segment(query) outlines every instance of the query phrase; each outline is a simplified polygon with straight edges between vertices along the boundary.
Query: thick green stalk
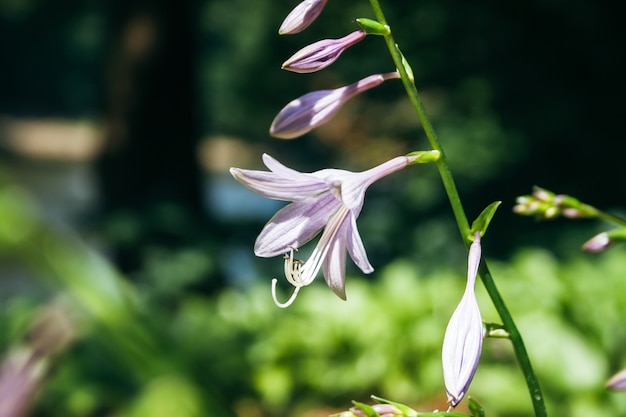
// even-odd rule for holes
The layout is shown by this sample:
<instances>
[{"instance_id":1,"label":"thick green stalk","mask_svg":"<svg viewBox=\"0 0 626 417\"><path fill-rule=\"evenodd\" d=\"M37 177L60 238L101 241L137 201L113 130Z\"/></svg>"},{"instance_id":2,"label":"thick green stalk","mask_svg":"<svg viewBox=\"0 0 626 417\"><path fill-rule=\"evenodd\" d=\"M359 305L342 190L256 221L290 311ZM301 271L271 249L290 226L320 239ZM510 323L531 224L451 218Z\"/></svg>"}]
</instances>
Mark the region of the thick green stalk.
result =
<instances>
[{"instance_id":1,"label":"thick green stalk","mask_svg":"<svg viewBox=\"0 0 626 417\"><path fill-rule=\"evenodd\" d=\"M466 247L470 246L469 233L469 223L463 207L444 151L427 116L415 85L405 66L402 55L393 38L392 32L384 37L391 55L400 75L410 100L432 148L441 152L441 157L437 162L437 166L461 234ZM522 337L507 307L496 286L484 259L479 267L479 275L508 333L520 367L525 377L533 405L536 417L546 417L547 413L542 392L528 356ZM369 0L378 22L384 25L388 25L378 0Z\"/></svg>"}]
</instances>

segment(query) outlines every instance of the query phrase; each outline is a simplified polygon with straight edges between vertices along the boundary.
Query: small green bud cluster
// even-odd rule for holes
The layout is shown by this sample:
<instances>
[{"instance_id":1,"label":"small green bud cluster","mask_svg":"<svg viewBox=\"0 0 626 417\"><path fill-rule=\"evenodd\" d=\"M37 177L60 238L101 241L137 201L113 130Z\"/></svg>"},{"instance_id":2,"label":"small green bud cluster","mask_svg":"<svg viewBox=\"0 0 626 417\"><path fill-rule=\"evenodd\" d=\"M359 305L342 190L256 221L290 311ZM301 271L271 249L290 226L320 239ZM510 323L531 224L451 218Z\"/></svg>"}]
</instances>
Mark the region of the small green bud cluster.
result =
<instances>
[{"instance_id":1,"label":"small green bud cluster","mask_svg":"<svg viewBox=\"0 0 626 417\"><path fill-rule=\"evenodd\" d=\"M568 195L562 194L556 194L548 190L539 187L535 187L532 194L521 196L516 199L516 204L513 209L514 212L524 215L530 215L545 219L552 219L561 216L568 218L584 218L595 217L599 214L596 209L581 202L577 199Z\"/></svg>"}]
</instances>

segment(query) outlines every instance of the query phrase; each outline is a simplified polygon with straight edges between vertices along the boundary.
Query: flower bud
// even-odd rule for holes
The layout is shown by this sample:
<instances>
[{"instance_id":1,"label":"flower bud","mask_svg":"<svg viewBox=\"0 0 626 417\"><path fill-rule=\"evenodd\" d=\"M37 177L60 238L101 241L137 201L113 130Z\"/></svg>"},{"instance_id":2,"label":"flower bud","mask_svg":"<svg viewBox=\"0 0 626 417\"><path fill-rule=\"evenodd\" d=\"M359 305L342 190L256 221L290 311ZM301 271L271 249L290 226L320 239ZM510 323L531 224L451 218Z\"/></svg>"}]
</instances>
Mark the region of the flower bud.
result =
<instances>
[{"instance_id":1,"label":"flower bud","mask_svg":"<svg viewBox=\"0 0 626 417\"><path fill-rule=\"evenodd\" d=\"M277 115L270 126L270 134L275 137L285 139L290 139L298 137L327 122L337 113L343 104L356 95L377 86L387 79L400 77L397 72L371 75L355 83L336 89L315 91L304 95L288 103Z\"/></svg>"},{"instance_id":2,"label":"flower bud","mask_svg":"<svg viewBox=\"0 0 626 417\"><path fill-rule=\"evenodd\" d=\"M540 201L548 202L552 202L555 198L555 194L552 192L542 188L535 186L532 194L534 198Z\"/></svg>"},{"instance_id":3,"label":"flower bud","mask_svg":"<svg viewBox=\"0 0 626 417\"><path fill-rule=\"evenodd\" d=\"M339 39L324 39L309 45L303 48L297 52L282 64L282 69L298 73L309 73L321 70L329 66L336 61L339 57L346 49L362 40L366 35L365 31L359 30Z\"/></svg>"},{"instance_id":4,"label":"flower bud","mask_svg":"<svg viewBox=\"0 0 626 417\"><path fill-rule=\"evenodd\" d=\"M622 241L622 242L626 240L626 226L621 228L613 229L607 232L602 232L593 237L589 240L583 245L583 249L587 252L595 253L604 251L611 246L616 242Z\"/></svg>"},{"instance_id":5,"label":"flower bud","mask_svg":"<svg viewBox=\"0 0 626 417\"><path fill-rule=\"evenodd\" d=\"M625 391L626 389L626 369L624 369L619 372L612 377L610 379L607 383L606 386L611 389Z\"/></svg>"},{"instance_id":6,"label":"flower bud","mask_svg":"<svg viewBox=\"0 0 626 417\"><path fill-rule=\"evenodd\" d=\"M465 292L459 304L453 314L446 329L442 350L442 358L444 378L448 399L451 407L455 407L464 397L474 376L481 353L484 330L481 316L475 296L474 287L481 256L480 233L476 233L475 239L470 248L468 259L468 278Z\"/></svg>"},{"instance_id":7,"label":"flower bud","mask_svg":"<svg viewBox=\"0 0 626 417\"><path fill-rule=\"evenodd\" d=\"M356 21L363 30L368 34L378 35L385 36L389 35L391 32L390 26L386 24L382 24L379 22L371 19L365 18L357 18Z\"/></svg>"},{"instance_id":8,"label":"flower bud","mask_svg":"<svg viewBox=\"0 0 626 417\"><path fill-rule=\"evenodd\" d=\"M318 16L321 12L326 3L327 0L304 0L293 9L284 20L279 29L279 34L283 35L286 34L294 34L300 32L310 25Z\"/></svg>"}]
</instances>

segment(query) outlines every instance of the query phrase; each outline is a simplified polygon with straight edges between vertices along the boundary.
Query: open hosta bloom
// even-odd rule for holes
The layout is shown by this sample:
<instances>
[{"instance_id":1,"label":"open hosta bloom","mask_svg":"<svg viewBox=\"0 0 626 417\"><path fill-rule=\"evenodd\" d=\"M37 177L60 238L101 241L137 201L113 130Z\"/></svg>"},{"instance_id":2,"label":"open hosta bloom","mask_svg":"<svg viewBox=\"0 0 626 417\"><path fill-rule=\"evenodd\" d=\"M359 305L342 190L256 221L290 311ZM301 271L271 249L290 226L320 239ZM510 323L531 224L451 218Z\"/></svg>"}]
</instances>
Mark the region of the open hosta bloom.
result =
<instances>
[{"instance_id":1,"label":"open hosta bloom","mask_svg":"<svg viewBox=\"0 0 626 417\"><path fill-rule=\"evenodd\" d=\"M330 120L339 110L344 103L356 95L379 85L385 80L399 77L398 71L390 73L371 75L355 83L335 89L315 91L304 95L288 103L277 115L270 126L270 134L275 137L289 139L303 135L318 126Z\"/></svg>"},{"instance_id":2,"label":"open hosta bloom","mask_svg":"<svg viewBox=\"0 0 626 417\"><path fill-rule=\"evenodd\" d=\"M273 295L277 306L286 307L292 303L300 288L310 284L321 269L328 285L340 298L345 299L345 263L347 251L357 266L365 273L371 273L373 269L369 262L356 225L356 220L361 211L366 190L373 182L403 168L417 158L413 156L397 157L364 172L353 172L336 169L326 169L310 173L301 173L283 165L269 155L263 154L263 160L269 171L260 171L231 168L230 173L247 188L264 197L293 202L276 213L265 226L257 238L254 249L257 256L264 257L284 256L286 278L296 288L290 300L282 304L276 300L275 291L276 281L273 282ZM293 252L312 239L323 229L322 235L307 262L293 259Z\"/></svg>"},{"instance_id":3,"label":"open hosta bloom","mask_svg":"<svg viewBox=\"0 0 626 417\"><path fill-rule=\"evenodd\" d=\"M442 358L444 378L448 399L451 407L455 407L464 397L474 376L481 353L484 330L481 316L475 296L474 288L481 255L480 234L477 233L469 251L468 262L468 278L465 292L459 304L453 314L446 329L442 350Z\"/></svg>"},{"instance_id":4,"label":"open hosta bloom","mask_svg":"<svg viewBox=\"0 0 626 417\"><path fill-rule=\"evenodd\" d=\"M367 34L362 30L358 30L338 39L324 39L308 45L297 52L282 64L282 69L298 73L309 73L321 70L335 62L346 49L362 40Z\"/></svg>"},{"instance_id":5,"label":"open hosta bloom","mask_svg":"<svg viewBox=\"0 0 626 417\"><path fill-rule=\"evenodd\" d=\"M300 32L310 25L320 14L327 0L304 0L293 9L284 20L279 29L279 34L294 34Z\"/></svg>"}]
</instances>

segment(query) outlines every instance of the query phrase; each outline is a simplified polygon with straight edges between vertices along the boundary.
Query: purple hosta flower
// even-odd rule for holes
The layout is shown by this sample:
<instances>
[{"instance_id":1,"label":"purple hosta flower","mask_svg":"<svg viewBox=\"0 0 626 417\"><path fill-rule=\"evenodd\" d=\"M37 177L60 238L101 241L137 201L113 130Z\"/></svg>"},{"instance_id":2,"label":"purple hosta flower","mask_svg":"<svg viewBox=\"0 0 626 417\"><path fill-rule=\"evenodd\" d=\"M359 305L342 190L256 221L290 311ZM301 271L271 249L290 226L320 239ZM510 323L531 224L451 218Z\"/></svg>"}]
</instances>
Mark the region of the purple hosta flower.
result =
<instances>
[{"instance_id":1,"label":"purple hosta flower","mask_svg":"<svg viewBox=\"0 0 626 417\"><path fill-rule=\"evenodd\" d=\"M275 118L270 127L270 134L278 138L289 139L300 136L331 119L346 101L358 94L379 85L385 80L400 77L397 72L371 75L355 83L336 89L315 91L304 95L292 101L283 108Z\"/></svg>"},{"instance_id":2,"label":"purple hosta flower","mask_svg":"<svg viewBox=\"0 0 626 417\"><path fill-rule=\"evenodd\" d=\"M611 377L607 383L606 386L611 389L615 390L626 391L626 369L624 369L619 372Z\"/></svg>"},{"instance_id":3,"label":"purple hosta flower","mask_svg":"<svg viewBox=\"0 0 626 417\"><path fill-rule=\"evenodd\" d=\"M255 255L262 257L272 257L285 254L285 274L289 282L295 287L294 294L285 304L276 301L275 291L276 279L272 283L274 300L279 307L286 307L292 303L301 287L309 285L321 269L328 285L340 298L345 299L345 260L347 251L357 266L365 273L371 273L373 269L369 262L356 225L356 220L361 210L366 190L373 182L403 168L418 157L403 156L394 158L378 166L363 172L353 172L336 169L326 169L310 173L301 173L283 165L265 153L262 160L270 171L260 171L231 168L230 173L247 188L264 197L292 202L274 215L259 234L255 243ZM307 262L293 259L293 252L316 236L323 229L322 235Z\"/></svg>"},{"instance_id":4,"label":"purple hosta flower","mask_svg":"<svg viewBox=\"0 0 626 417\"><path fill-rule=\"evenodd\" d=\"M309 73L321 70L327 67L337 60L342 53L349 47L361 41L367 34L362 30L357 30L342 38L336 39L325 39L318 41L303 48L297 52L282 64L282 69L298 73Z\"/></svg>"},{"instance_id":5,"label":"purple hosta flower","mask_svg":"<svg viewBox=\"0 0 626 417\"><path fill-rule=\"evenodd\" d=\"M293 9L284 20L279 29L279 34L283 35L286 34L294 34L303 30L307 27L318 17L326 3L327 0L304 0Z\"/></svg>"},{"instance_id":6,"label":"purple hosta flower","mask_svg":"<svg viewBox=\"0 0 626 417\"><path fill-rule=\"evenodd\" d=\"M480 236L478 232L469 250L468 263L468 278L465 292L450 320L445 333L442 351L442 356L444 379L449 403L453 408L461 401L467 391L475 373L481 352L484 333L482 320L475 296L474 288L481 255Z\"/></svg>"}]
</instances>

